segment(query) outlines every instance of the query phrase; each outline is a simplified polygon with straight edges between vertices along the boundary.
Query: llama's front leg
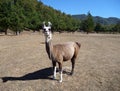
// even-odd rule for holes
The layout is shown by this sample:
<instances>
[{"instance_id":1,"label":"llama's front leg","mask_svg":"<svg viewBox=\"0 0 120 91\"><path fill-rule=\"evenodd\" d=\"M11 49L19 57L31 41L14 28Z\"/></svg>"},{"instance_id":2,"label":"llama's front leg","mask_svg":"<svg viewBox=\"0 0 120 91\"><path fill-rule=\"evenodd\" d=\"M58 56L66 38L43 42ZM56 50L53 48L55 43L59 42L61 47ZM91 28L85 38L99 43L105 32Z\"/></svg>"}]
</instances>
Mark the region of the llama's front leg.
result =
<instances>
[{"instance_id":1,"label":"llama's front leg","mask_svg":"<svg viewBox=\"0 0 120 91\"><path fill-rule=\"evenodd\" d=\"M56 79L56 62L53 61L52 64L53 62L53 79Z\"/></svg>"},{"instance_id":2,"label":"llama's front leg","mask_svg":"<svg viewBox=\"0 0 120 91\"><path fill-rule=\"evenodd\" d=\"M61 83L63 79L62 76L62 65L63 64L59 63L59 66L60 78L59 82Z\"/></svg>"},{"instance_id":3,"label":"llama's front leg","mask_svg":"<svg viewBox=\"0 0 120 91\"><path fill-rule=\"evenodd\" d=\"M62 69L60 72L60 78L59 82L61 83L63 79L62 76Z\"/></svg>"},{"instance_id":4,"label":"llama's front leg","mask_svg":"<svg viewBox=\"0 0 120 91\"><path fill-rule=\"evenodd\" d=\"M56 67L55 65L54 70L53 79L56 79Z\"/></svg>"}]
</instances>

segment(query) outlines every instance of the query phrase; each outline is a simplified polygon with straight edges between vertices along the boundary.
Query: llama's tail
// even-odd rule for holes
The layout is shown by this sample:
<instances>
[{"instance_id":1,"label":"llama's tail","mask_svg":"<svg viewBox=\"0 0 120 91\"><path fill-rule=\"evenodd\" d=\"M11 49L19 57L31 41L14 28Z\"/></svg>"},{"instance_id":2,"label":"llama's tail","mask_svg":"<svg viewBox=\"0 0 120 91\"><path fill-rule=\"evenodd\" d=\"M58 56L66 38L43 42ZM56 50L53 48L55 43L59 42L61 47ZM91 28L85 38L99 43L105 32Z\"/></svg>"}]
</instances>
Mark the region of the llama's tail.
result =
<instances>
[{"instance_id":1,"label":"llama's tail","mask_svg":"<svg viewBox=\"0 0 120 91\"><path fill-rule=\"evenodd\" d=\"M79 50L81 46L81 44L77 42L75 42L75 49L74 56L72 57L76 58L79 52Z\"/></svg>"},{"instance_id":2,"label":"llama's tail","mask_svg":"<svg viewBox=\"0 0 120 91\"><path fill-rule=\"evenodd\" d=\"M80 49L81 45L81 44L77 42L75 42Z\"/></svg>"}]
</instances>

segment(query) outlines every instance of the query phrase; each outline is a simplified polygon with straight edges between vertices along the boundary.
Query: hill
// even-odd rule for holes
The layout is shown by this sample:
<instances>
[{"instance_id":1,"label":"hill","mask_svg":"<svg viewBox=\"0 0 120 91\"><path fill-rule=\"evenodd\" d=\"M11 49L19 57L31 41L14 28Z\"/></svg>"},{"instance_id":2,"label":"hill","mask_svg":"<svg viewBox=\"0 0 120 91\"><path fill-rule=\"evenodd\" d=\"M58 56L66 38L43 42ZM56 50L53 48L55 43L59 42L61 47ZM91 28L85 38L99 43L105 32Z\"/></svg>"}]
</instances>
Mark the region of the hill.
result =
<instances>
[{"instance_id":1,"label":"hill","mask_svg":"<svg viewBox=\"0 0 120 91\"><path fill-rule=\"evenodd\" d=\"M93 19L95 23L99 23L103 25L107 25L116 24L120 22L120 19L115 17L104 18L99 16L93 16ZM73 18L81 20L85 20L87 17L87 15L83 14L79 14L81 15L72 15Z\"/></svg>"},{"instance_id":2,"label":"hill","mask_svg":"<svg viewBox=\"0 0 120 91\"><path fill-rule=\"evenodd\" d=\"M49 22L47 21L51 21L53 26L52 25L53 30L59 31L64 30L70 30L68 31L77 30L75 29L79 28L79 21L75 20L71 15L68 15L64 13L49 6L43 5L45 4L41 2L43 1L33 0L0 0L0 12L3 12L1 13L0 14L0 32L3 31L5 31L6 36L7 34L7 29L10 29L17 33L22 31L27 28L28 29L32 29L34 31L38 30L42 28L42 22L44 21Z\"/></svg>"}]
</instances>

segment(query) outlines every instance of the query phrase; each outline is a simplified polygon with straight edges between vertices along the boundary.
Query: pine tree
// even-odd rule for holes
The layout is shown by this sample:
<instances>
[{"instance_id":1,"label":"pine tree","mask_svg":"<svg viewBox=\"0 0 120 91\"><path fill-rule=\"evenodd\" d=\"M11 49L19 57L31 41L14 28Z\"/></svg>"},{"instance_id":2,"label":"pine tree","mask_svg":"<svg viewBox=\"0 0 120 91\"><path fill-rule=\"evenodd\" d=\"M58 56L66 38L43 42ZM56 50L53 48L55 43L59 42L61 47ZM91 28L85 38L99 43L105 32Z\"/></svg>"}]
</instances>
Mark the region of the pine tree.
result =
<instances>
[{"instance_id":1,"label":"pine tree","mask_svg":"<svg viewBox=\"0 0 120 91\"><path fill-rule=\"evenodd\" d=\"M73 31L79 28L79 22L80 21L73 19L71 15L67 15L58 10L56 10L49 6L44 5L41 1L35 0L0 0L0 30L4 30L6 31L5 33L7 34L7 29L9 29L13 30L17 35L19 31L20 32L24 29L32 29L34 31L40 29L42 26L42 22L45 21L47 21L45 22L51 21L54 26L52 27L54 31L55 30L60 30Z\"/></svg>"},{"instance_id":2,"label":"pine tree","mask_svg":"<svg viewBox=\"0 0 120 91\"><path fill-rule=\"evenodd\" d=\"M94 23L93 18L90 12L88 12L87 18L86 23L87 21L87 33L95 31L94 30Z\"/></svg>"},{"instance_id":3,"label":"pine tree","mask_svg":"<svg viewBox=\"0 0 120 91\"><path fill-rule=\"evenodd\" d=\"M91 12L88 12L87 19L83 20L81 23L81 29L86 32L87 32L88 35L89 32L93 32L94 30L94 22L91 14L89 13Z\"/></svg>"},{"instance_id":4,"label":"pine tree","mask_svg":"<svg viewBox=\"0 0 120 91\"><path fill-rule=\"evenodd\" d=\"M100 23L97 23L94 29L94 31L98 33L98 32L102 31L103 28L102 27Z\"/></svg>"}]
</instances>

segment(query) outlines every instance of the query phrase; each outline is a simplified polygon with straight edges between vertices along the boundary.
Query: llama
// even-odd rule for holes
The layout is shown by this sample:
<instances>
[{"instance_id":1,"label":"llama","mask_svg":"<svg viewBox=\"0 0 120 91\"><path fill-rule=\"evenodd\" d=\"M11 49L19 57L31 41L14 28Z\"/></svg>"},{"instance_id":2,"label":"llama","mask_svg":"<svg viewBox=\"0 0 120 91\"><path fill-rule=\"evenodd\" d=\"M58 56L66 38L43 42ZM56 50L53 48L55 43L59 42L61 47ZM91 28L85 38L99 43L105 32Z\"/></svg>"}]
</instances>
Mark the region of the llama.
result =
<instances>
[{"instance_id":1,"label":"llama","mask_svg":"<svg viewBox=\"0 0 120 91\"><path fill-rule=\"evenodd\" d=\"M72 69L70 74L72 75L74 72L74 67L76 58L78 54L79 50L81 46L81 44L77 42L69 42L62 44L60 44L52 45L51 39L52 40L51 25L53 25L49 22L48 21L48 26L45 25L45 22L43 22L43 32L45 36L45 45L48 56L51 61L52 59L53 69L53 79L57 78L56 77L56 63L58 63L60 75L60 79L59 82L62 82L62 65L64 61L71 60L72 64Z\"/></svg>"}]
</instances>

